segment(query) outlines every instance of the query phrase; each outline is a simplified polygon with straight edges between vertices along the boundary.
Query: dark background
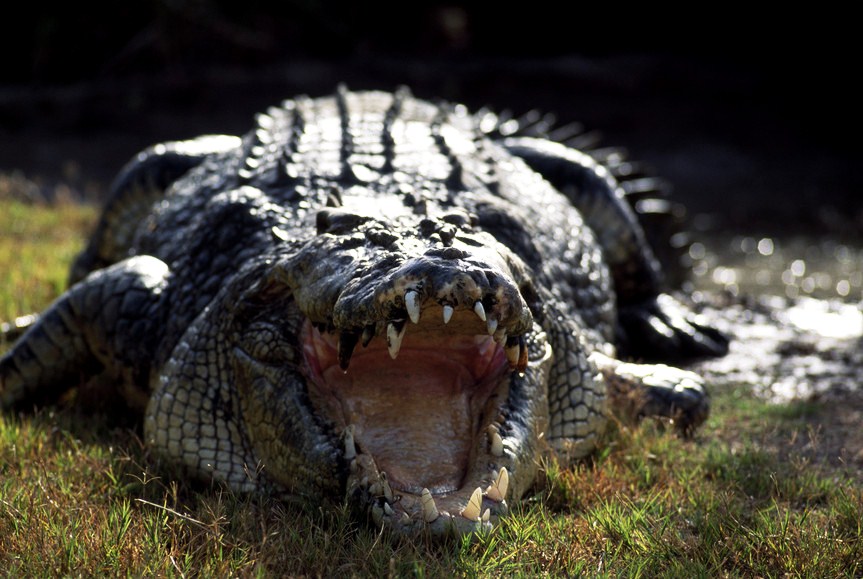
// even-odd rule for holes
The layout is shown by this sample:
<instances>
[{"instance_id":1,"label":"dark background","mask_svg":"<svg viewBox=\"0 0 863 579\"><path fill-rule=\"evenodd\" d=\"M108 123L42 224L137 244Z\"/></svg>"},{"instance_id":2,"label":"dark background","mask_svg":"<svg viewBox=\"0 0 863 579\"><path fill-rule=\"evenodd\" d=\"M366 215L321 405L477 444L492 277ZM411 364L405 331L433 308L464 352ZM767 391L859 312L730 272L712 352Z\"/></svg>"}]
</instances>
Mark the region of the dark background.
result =
<instances>
[{"instance_id":1,"label":"dark background","mask_svg":"<svg viewBox=\"0 0 863 579\"><path fill-rule=\"evenodd\" d=\"M556 113L562 123L576 120L602 132L604 144L623 146L674 184L676 195L696 214L710 214L712 226L776 233L824 233L858 236L863 224L860 163L859 54L851 15L838 13L753 13L746 6L704 5L667 14L613 7L603 12L575 4L573 15L540 3L519 4L517 14L502 5L414 2L379 4L290 0L282 3L151 0L141 2L20 4L18 16L6 18L0 41L0 173L19 172L49 194L60 181L76 194L99 197L118 168L138 150L157 141L184 138L207 132L245 133L255 112L296 94L321 95L343 82L353 89L411 87L416 95L521 112L535 108Z\"/></svg>"}]
</instances>

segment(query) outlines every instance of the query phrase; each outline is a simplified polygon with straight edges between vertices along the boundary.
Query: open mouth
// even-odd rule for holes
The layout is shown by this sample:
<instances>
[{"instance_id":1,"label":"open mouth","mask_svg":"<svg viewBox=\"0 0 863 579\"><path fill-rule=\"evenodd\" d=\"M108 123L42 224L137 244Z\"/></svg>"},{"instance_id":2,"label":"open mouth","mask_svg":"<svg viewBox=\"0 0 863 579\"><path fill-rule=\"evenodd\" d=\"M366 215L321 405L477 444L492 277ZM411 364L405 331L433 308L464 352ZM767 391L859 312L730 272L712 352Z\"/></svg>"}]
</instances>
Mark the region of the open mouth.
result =
<instances>
[{"instance_id":1,"label":"open mouth","mask_svg":"<svg viewBox=\"0 0 863 579\"><path fill-rule=\"evenodd\" d=\"M361 336L322 331L307 321L302 330L309 396L317 412L325 416L343 436L344 455L351 467L347 491L364 495L372 505L372 515L387 517L403 528L427 525L482 525L506 510L505 498L508 482L504 442L500 430L504 422L512 372L523 371L528 359L523 337L508 337L478 311L430 304L412 319L381 322Z\"/></svg>"}]
</instances>

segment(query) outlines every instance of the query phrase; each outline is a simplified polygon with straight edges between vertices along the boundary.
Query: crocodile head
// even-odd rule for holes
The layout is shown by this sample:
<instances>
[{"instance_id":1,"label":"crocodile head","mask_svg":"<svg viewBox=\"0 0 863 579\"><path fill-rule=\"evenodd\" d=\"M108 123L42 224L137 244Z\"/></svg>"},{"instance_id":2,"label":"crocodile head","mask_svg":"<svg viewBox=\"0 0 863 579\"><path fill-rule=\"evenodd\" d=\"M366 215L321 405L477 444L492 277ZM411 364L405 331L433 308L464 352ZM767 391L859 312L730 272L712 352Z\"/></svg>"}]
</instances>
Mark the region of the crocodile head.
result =
<instances>
[{"instance_id":1,"label":"crocodile head","mask_svg":"<svg viewBox=\"0 0 863 579\"><path fill-rule=\"evenodd\" d=\"M302 390L290 413L301 415L289 446L302 451L304 464L278 465L286 451L257 454L282 487L318 493L321 486L339 490L374 521L402 533L469 533L490 527L507 509L506 499L518 498L534 480L538 437L546 423L545 384L551 350L533 318L538 299L522 262L488 234L471 229L469 215L458 213L388 222L348 212L327 210L317 214L318 234L278 266L279 282L290 288L301 352L288 382Z\"/></svg>"}]
</instances>

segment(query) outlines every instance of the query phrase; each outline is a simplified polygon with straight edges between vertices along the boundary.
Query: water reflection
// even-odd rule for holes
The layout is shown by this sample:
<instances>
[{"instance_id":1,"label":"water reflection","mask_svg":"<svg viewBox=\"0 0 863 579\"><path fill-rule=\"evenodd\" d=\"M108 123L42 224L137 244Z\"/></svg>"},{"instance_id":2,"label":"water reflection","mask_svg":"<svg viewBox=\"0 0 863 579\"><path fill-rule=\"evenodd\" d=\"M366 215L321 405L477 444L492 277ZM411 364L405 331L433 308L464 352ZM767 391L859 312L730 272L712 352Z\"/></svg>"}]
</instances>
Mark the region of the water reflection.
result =
<instances>
[{"instance_id":1,"label":"water reflection","mask_svg":"<svg viewBox=\"0 0 863 579\"><path fill-rule=\"evenodd\" d=\"M863 301L863 249L833 240L816 240L800 237L781 239L765 237L736 236L732 238L699 234L701 241L691 245L687 257L693 273L693 290L723 289L733 295L764 294L782 295L792 298L802 296L849 301Z\"/></svg>"},{"instance_id":2,"label":"water reflection","mask_svg":"<svg viewBox=\"0 0 863 579\"><path fill-rule=\"evenodd\" d=\"M719 232L700 234L700 242L692 245L687 256L693 272L691 288L696 301L702 300L702 315L733 337L729 356L700 362L696 367L714 388L749 386L753 393L775 402L834 398L840 401L863 384L863 245L832 240L795 237L722 236Z\"/></svg>"}]
</instances>

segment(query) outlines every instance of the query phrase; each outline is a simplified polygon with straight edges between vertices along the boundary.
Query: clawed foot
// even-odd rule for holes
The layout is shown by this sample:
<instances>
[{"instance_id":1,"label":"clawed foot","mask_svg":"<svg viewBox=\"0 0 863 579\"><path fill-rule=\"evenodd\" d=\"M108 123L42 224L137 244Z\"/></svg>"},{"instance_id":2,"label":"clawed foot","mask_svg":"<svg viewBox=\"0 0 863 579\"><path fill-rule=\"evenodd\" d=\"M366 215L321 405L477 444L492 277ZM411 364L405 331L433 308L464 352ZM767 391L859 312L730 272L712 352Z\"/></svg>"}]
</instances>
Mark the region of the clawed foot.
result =
<instances>
[{"instance_id":1,"label":"clawed foot","mask_svg":"<svg viewBox=\"0 0 863 579\"><path fill-rule=\"evenodd\" d=\"M710 399L702 378L695 373L661 364L645 364L621 363L605 358L598 364L607 382L613 413L627 422L637 422L643 418L652 416L670 419L678 431L685 436L690 436L698 426L705 421L709 413Z\"/></svg>"},{"instance_id":2,"label":"clawed foot","mask_svg":"<svg viewBox=\"0 0 863 579\"><path fill-rule=\"evenodd\" d=\"M653 299L621 308L619 318L621 350L624 355L647 359L675 360L711 356L721 356L727 354L729 341L721 332L700 322L695 314L670 295L662 294Z\"/></svg>"}]
</instances>

